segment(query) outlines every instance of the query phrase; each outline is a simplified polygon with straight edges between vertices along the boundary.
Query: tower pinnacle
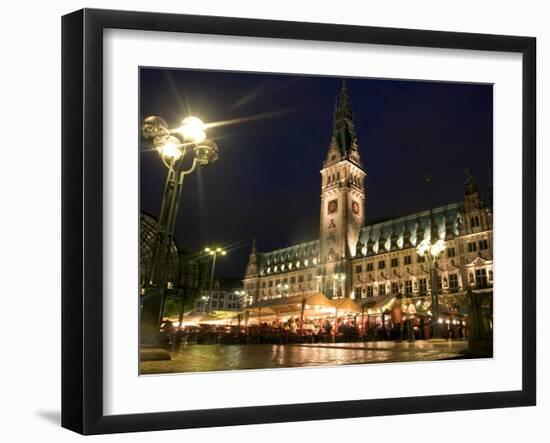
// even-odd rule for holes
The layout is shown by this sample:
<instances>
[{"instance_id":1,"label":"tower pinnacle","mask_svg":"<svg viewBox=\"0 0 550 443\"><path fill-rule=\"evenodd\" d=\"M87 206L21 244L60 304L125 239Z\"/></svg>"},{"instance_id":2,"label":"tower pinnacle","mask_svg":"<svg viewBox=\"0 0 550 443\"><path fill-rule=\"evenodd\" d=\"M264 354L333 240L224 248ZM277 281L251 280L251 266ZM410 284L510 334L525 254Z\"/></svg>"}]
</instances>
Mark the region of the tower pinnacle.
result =
<instances>
[{"instance_id":1,"label":"tower pinnacle","mask_svg":"<svg viewBox=\"0 0 550 443\"><path fill-rule=\"evenodd\" d=\"M325 164L327 166L332 163L346 159L351 161L361 167L362 166L359 153L357 140L354 127L354 118L348 91L346 79L343 78L340 91L336 99L334 115L333 131Z\"/></svg>"}]
</instances>

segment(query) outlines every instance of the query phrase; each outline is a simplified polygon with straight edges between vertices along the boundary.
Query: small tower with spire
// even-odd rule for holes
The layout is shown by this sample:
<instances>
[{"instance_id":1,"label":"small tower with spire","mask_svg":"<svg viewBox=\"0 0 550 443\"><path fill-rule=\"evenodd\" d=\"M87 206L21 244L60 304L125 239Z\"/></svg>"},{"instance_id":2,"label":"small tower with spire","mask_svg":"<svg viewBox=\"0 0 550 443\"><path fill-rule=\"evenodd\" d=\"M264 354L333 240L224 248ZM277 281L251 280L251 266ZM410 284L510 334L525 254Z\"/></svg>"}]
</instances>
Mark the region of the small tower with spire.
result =
<instances>
[{"instance_id":1,"label":"small tower with spire","mask_svg":"<svg viewBox=\"0 0 550 443\"><path fill-rule=\"evenodd\" d=\"M245 278L257 277L258 275L258 256L256 246L256 239L253 239L251 251L249 255L249 259L246 271Z\"/></svg>"},{"instance_id":2,"label":"small tower with spire","mask_svg":"<svg viewBox=\"0 0 550 443\"><path fill-rule=\"evenodd\" d=\"M251 251L249 255L249 258L244 279L243 280L243 286L245 291L247 295L251 296L253 301L258 301L259 297L259 255L257 251L256 244L256 239L254 239L252 243Z\"/></svg>"}]
</instances>

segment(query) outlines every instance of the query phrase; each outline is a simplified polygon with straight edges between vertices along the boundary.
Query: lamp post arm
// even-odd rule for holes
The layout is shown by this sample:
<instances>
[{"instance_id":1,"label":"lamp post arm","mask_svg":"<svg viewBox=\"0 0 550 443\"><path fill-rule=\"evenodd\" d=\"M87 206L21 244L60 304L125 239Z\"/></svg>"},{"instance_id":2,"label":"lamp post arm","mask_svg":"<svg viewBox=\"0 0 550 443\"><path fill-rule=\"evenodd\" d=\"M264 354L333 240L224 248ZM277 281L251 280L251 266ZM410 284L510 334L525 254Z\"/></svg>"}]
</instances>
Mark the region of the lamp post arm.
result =
<instances>
[{"instance_id":1,"label":"lamp post arm","mask_svg":"<svg viewBox=\"0 0 550 443\"><path fill-rule=\"evenodd\" d=\"M212 260L212 265L210 281L210 291L212 291L213 285L214 276L216 261L217 254L215 251Z\"/></svg>"},{"instance_id":2,"label":"lamp post arm","mask_svg":"<svg viewBox=\"0 0 550 443\"><path fill-rule=\"evenodd\" d=\"M194 172L199 164L199 162L197 158L195 157L193 160L192 166L187 170L183 171L180 171L179 181L179 185L182 186L183 185L183 181L185 176L190 174Z\"/></svg>"}]
</instances>

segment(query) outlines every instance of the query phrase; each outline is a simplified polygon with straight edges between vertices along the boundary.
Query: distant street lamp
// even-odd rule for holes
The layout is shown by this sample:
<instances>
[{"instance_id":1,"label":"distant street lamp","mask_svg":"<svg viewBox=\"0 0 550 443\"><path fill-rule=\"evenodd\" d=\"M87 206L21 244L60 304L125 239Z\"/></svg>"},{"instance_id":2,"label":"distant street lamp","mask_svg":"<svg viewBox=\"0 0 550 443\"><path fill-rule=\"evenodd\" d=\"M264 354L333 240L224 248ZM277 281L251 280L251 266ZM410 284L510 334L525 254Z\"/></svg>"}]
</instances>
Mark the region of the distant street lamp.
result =
<instances>
[{"instance_id":1,"label":"distant street lamp","mask_svg":"<svg viewBox=\"0 0 550 443\"><path fill-rule=\"evenodd\" d=\"M278 285L277 283L277 289L279 293L283 296L285 291L288 292L289 286L287 283L282 283L284 284L279 283Z\"/></svg>"},{"instance_id":2,"label":"distant street lamp","mask_svg":"<svg viewBox=\"0 0 550 443\"><path fill-rule=\"evenodd\" d=\"M189 116L182 121L180 126L170 130L165 120L157 116L150 116L145 118L142 127L142 133L145 139L151 140L163 163L168 170L158 222L157 234L144 288L143 302L141 314L141 343L147 345L154 345L158 343L164 298L168 275L167 269L171 246L173 242L178 206L185 176L192 173L199 166L207 166L218 159L218 148L215 142L206 139L205 127L202 121L196 117ZM184 163L189 155L193 155L193 160L191 165L188 169L184 169Z\"/></svg>"},{"instance_id":3,"label":"distant street lamp","mask_svg":"<svg viewBox=\"0 0 550 443\"><path fill-rule=\"evenodd\" d=\"M344 273L340 273L336 275L336 279L338 283L338 292L337 296L338 298L341 296L345 297L345 288L346 274Z\"/></svg>"},{"instance_id":4,"label":"distant street lamp","mask_svg":"<svg viewBox=\"0 0 550 443\"><path fill-rule=\"evenodd\" d=\"M441 253L445 250L446 246L444 240L438 238L433 217L431 185L432 177L428 175L426 179L428 190L428 194L430 221L430 239L424 239L421 243L417 245L416 249L418 256L425 256L428 262L429 266L432 305L431 309L432 313L432 326L434 339L441 339L443 338L439 316L439 303L438 296L439 288L437 272L437 260Z\"/></svg>"},{"instance_id":5,"label":"distant street lamp","mask_svg":"<svg viewBox=\"0 0 550 443\"><path fill-rule=\"evenodd\" d=\"M203 295L201 297L203 309L204 312L208 313L210 309L209 303L208 303L210 299L210 296Z\"/></svg>"},{"instance_id":6,"label":"distant street lamp","mask_svg":"<svg viewBox=\"0 0 550 443\"><path fill-rule=\"evenodd\" d=\"M209 288L211 292L213 288L214 273L215 271L216 260L218 255L224 256L228 253L220 247L207 247L203 250L212 257L212 261L211 274Z\"/></svg>"},{"instance_id":7,"label":"distant street lamp","mask_svg":"<svg viewBox=\"0 0 550 443\"><path fill-rule=\"evenodd\" d=\"M239 299L240 306L240 310L241 309L248 305L248 299L247 292L243 290L235 290L234 293Z\"/></svg>"},{"instance_id":8,"label":"distant street lamp","mask_svg":"<svg viewBox=\"0 0 550 443\"><path fill-rule=\"evenodd\" d=\"M253 301L253 296L249 295L247 291L243 290L237 290L236 292L235 290L235 295L239 296L241 305L241 308L251 305Z\"/></svg>"}]
</instances>

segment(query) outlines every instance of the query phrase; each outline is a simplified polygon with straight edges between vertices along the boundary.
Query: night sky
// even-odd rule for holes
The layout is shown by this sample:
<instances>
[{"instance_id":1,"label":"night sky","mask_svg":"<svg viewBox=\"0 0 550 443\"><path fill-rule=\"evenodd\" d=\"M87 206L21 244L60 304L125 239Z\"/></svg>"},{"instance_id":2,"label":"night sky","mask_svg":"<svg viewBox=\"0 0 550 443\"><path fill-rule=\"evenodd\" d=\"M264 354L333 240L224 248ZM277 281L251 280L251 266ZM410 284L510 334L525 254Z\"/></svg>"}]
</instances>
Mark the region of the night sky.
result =
<instances>
[{"instance_id":1,"label":"night sky","mask_svg":"<svg viewBox=\"0 0 550 443\"><path fill-rule=\"evenodd\" d=\"M256 237L259 251L267 251L318 238L320 202L320 171L331 137L335 99L341 87L341 78L141 68L140 122L148 115L161 115L171 127L177 126L185 116L195 115L206 123L242 119L240 122L209 129L207 134L219 144L220 157L217 162L186 177L176 229L176 240L179 245L199 251L210 244L220 244L229 249L228 255L217 260L216 275L222 277L243 277L252 239ZM355 124L362 160L367 172L366 224L427 209L425 174L430 173L433 178L433 202L435 207L463 199L464 170L470 168L483 194L488 193L492 161L493 89L491 85L348 78L347 85L355 117ZM166 171L156 152L149 151L148 142L141 138L141 209L155 216L159 214Z\"/></svg>"}]
</instances>

